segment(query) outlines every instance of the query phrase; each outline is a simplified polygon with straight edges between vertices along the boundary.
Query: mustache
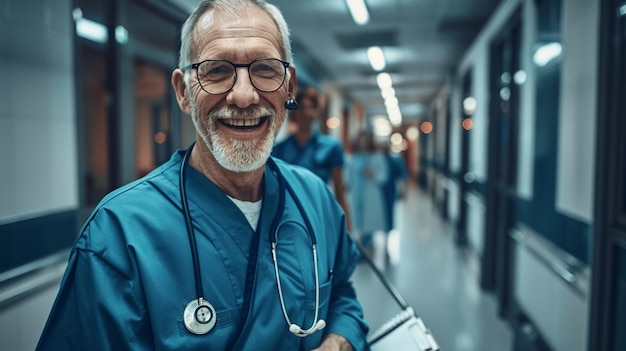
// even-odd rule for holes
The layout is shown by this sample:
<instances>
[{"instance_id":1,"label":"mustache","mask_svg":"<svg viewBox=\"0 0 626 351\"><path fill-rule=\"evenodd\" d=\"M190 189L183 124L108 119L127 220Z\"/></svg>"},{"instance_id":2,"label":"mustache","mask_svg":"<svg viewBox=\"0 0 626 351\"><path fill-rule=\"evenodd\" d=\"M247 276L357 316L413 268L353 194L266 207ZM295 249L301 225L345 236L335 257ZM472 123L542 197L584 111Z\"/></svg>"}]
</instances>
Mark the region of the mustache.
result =
<instances>
[{"instance_id":1,"label":"mustache","mask_svg":"<svg viewBox=\"0 0 626 351\"><path fill-rule=\"evenodd\" d=\"M274 117L276 112L272 109L267 107L252 107L244 109L239 108L235 106L225 106L218 109L211 111L208 115L209 118L217 120L222 119L251 119L265 117Z\"/></svg>"}]
</instances>

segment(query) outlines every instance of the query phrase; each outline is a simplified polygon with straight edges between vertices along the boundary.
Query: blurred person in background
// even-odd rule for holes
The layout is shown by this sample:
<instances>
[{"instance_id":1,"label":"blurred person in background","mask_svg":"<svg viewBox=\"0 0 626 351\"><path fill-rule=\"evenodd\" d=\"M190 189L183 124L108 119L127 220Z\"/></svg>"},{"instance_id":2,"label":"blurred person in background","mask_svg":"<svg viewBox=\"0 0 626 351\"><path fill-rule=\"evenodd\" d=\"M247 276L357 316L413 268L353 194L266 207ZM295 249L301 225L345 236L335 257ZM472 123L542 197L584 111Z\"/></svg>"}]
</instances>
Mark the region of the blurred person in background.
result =
<instances>
[{"instance_id":1,"label":"blurred person in background","mask_svg":"<svg viewBox=\"0 0 626 351\"><path fill-rule=\"evenodd\" d=\"M201 2L182 27L179 67L173 71L171 80L180 109L190 115L196 129L196 141L189 149L176 151L166 163L147 175L108 194L94 210L75 241L61 286L36 350L264 350L283 351L302 350L333 351L368 350L366 339L368 328L350 278L359 260L358 251L346 230L344 213L327 185L309 171L269 157L277 134L286 118L286 109L295 107L296 71L290 64L292 57L287 26L278 8L260 0L215 0Z\"/></svg>"},{"instance_id":2,"label":"blurred person in background","mask_svg":"<svg viewBox=\"0 0 626 351\"><path fill-rule=\"evenodd\" d=\"M406 190L406 181L408 177L408 171L404 160L401 155L391 150L388 143L381 144L382 151L385 156L387 163L387 168L389 171L389 175L386 182L382 183L382 189L385 201L386 219L386 226L385 231L388 233L395 229L395 221L394 210L396 202L399 198L403 198Z\"/></svg>"},{"instance_id":3,"label":"blurred person in background","mask_svg":"<svg viewBox=\"0 0 626 351\"><path fill-rule=\"evenodd\" d=\"M353 153L347 166L347 181L349 185L349 189L353 228L355 236L359 238L363 246L369 250L373 250L373 238L375 233L379 231L385 231L387 227L387 213L385 200L382 188L389 178L389 171L386 156L376 144L372 134L367 132L360 132L354 143Z\"/></svg>"},{"instance_id":4,"label":"blurred person in background","mask_svg":"<svg viewBox=\"0 0 626 351\"><path fill-rule=\"evenodd\" d=\"M296 96L296 101L299 105L296 110L290 111L289 116L290 121L294 123L296 130L284 139L276 143L272 155L289 163L305 167L317 175L328 184L332 183L334 193L346 216L348 230L352 230L350 213L348 209L345 191L343 171L344 163L344 150L340 141L333 137L321 133L314 127L319 121L321 114L325 111L324 100L318 91L310 86L299 91Z\"/></svg>"}]
</instances>

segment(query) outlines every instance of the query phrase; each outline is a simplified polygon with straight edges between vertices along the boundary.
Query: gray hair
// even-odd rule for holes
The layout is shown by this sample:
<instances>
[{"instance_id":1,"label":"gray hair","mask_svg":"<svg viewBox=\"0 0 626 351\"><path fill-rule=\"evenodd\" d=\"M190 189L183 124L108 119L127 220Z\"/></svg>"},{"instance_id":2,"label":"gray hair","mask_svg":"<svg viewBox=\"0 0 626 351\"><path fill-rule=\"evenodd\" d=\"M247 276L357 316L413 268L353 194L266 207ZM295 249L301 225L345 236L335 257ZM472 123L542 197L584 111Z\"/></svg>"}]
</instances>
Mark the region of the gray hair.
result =
<instances>
[{"instance_id":1,"label":"gray hair","mask_svg":"<svg viewBox=\"0 0 626 351\"><path fill-rule=\"evenodd\" d=\"M194 44L193 30L202 15L209 10L214 9L232 14L237 15L237 10L243 6L251 4L257 6L266 12L272 18L279 30L281 38L281 43L282 59L292 63L292 57L291 46L288 27L283 15L277 7L263 0L204 0L200 2L184 24L181 31L181 44L179 58L179 69L192 63L194 52L193 42Z\"/></svg>"}]
</instances>

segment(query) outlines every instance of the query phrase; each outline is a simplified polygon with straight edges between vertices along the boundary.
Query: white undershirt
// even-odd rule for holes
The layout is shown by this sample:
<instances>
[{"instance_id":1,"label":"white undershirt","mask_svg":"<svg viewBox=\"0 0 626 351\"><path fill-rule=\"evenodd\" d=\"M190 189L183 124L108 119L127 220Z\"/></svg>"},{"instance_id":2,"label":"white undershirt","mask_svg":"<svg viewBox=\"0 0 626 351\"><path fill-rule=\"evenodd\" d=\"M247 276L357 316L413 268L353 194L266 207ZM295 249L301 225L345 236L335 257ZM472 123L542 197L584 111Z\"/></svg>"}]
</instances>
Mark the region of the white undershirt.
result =
<instances>
[{"instance_id":1,"label":"white undershirt","mask_svg":"<svg viewBox=\"0 0 626 351\"><path fill-rule=\"evenodd\" d=\"M228 196L233 202L242 212L245 216L249 223L252 228L256 231L258 220L260 216L261 207L262 203L262 199L256 202L242 201L229 196Z\"/></svg>"}]
</instances>

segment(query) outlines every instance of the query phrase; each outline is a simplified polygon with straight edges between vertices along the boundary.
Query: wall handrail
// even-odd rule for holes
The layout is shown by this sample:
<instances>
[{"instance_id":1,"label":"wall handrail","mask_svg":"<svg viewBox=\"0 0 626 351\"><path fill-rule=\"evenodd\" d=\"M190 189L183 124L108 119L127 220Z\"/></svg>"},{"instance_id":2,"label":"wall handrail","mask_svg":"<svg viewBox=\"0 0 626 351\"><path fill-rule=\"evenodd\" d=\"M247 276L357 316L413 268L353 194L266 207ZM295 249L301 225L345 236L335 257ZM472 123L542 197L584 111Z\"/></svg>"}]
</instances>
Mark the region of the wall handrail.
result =
<instances>
[{"instance_id":1,"label":"wall handrail","mask_svg":"<svg viewBox=\"0 0 626 351\"><path fill-rule=\"evenodd\" d=\"M526 226L522 224L518 224L517 228L513 228L508 235L518 244L522 246L542 264L581 297L587 297L589 293L589 287L588 283L589 277L589 268L572 256L561 250L553 244L541 237Z\"/></svg>"},{"instance_id":2,"label":"wall handrail","mask_svg":"<svg viewBox=\"0 0 626 351\"><path fill-rule=\"evenodd\" d=\"M2 273L0 275L0 311L50 286L59 282L64 273L69 254L69 250L64 250L43 258Z\"/></svg>"}]
</instances>

